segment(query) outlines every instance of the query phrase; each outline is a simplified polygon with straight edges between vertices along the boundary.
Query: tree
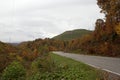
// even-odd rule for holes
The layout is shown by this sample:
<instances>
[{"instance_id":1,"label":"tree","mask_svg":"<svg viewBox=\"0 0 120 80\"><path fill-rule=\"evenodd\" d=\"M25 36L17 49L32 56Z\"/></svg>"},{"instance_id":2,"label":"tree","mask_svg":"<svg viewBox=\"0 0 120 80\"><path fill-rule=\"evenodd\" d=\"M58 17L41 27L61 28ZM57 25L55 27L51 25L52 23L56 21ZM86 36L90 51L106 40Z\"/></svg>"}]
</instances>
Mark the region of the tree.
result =
<instances>
[{"instance_id":1,"label":"tree","mask_svg":"<svg viewBox=\"0 0 120 80\"><path fill-rule=\"evenodd\" d=\"M120 0L97 0L97 2L98 6L102 9L101 12L105 14L106 18L106 23L105 21L106 26L106 30L108 31L105 31L109 34L114 33L116 33L115 26L119 24L120 22Z\"/></svg>"}]
</instances>

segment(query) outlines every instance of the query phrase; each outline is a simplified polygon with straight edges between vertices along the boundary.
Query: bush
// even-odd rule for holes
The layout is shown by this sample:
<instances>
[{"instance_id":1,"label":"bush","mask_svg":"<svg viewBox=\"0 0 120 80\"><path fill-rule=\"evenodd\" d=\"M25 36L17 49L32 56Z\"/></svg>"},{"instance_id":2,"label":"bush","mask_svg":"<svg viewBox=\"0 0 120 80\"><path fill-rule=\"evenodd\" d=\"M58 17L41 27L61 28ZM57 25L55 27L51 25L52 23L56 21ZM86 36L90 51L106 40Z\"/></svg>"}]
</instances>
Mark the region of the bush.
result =
<instances>
[{"instance_id":1,"label":"bush","mask_svg":"<svg viewBox=\"0 0 120 80\"><path fill-rule=\"evenodd\" d=\"M47 56L46 56L39 58L32 62L31 66L31 70L32 72L30 73L42 72L42 73L47 71L48 72L53 72L55 68L55 66L54 62L48 54Z\"/></svg>"},{"instance_id":2,"label":"bush","mask_svg":"<svg viewBox=\"0 0 120 80\"><path fill-rule=\"evenodd\" d=\"M58 72L58 69L53 60L51 59L50 55L45 56L40 58L38 58L32 62L30 70L27 74L27 79L25 80L53 80L55 79L51 79L53 75L57 70Z\"/></svg>"},{"instance_id":3,"label":"bush","mask_svg":"<svg viewBox=\"0 0 120 80\"><path fill-rule=\"evenodd\" d=\"M6 68L3 73L2 76L2 80L25 80L26 71L25 70L23 66L18 62L15 61L13 62L7 67Z\"/></svg>"}]
</instances>

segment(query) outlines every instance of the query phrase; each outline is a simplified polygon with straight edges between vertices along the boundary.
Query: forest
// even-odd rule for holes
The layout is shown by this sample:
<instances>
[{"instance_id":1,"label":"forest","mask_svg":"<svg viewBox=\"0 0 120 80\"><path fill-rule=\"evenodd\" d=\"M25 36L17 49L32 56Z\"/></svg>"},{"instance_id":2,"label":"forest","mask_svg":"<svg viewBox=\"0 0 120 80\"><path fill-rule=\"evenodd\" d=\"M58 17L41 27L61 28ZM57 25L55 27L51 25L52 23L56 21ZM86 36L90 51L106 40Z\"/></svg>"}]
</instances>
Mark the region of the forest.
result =
<instances>
[{"instance_id":1,"label":"forest","mask_svg":"<svg viewBox=\"0 0 120 80\"><path fill-rule=\"evenodd\" d=\"M50 52L55 51L74 52L78 53L77 54L81 53L84 54L99 55L103 56L120 57L120 0L97 0L97 5L98 3L99 8L101 8L101 13L103 13L105 14L105 18L103 19L97 19L95 25L95 30L89 34L82 36L82 37L70 40L60 40L52 38L50 40L49 38L43 39L37 39L33 41L31 41L23 42L16 46L12 46L12 45L6 43L0 42L0 80L41 80L39 79L35 79L36 76L37 78L37 73L36 75L31 77L31 79L29 78L30 76L35 74L38 69L41 73L46 72L53 72L58 69L53 69L57 66L55 64L54 66L54 61L52 61L49 55L50 55ZM40 78L43 80L45 79ZM63 67L66 68L66 66ZM42 78L44 76L43 74ZM27 79L26 77L27 75Z\"/></svg>"}]
</instances>

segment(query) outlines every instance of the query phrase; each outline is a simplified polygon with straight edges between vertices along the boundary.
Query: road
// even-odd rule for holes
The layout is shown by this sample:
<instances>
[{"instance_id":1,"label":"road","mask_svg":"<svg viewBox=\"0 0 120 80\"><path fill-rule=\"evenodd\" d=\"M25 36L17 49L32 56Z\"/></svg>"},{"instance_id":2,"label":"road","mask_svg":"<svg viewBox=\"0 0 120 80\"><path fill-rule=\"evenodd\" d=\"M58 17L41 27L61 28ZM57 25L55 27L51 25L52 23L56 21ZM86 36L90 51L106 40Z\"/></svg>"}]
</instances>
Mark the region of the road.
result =
<instances>
[{"instance_id":1,"label":"road","mask_svg":"<svg viewBox=\"0 0 120 80\"><path fill-rule=\"evenodd\" d=\"M106 71L117 75L120 76L120 58L115 58L107 57L93 56L85 55L75 54L60 52L53 52L53 53L63 56L74 59L75 60L82 62L96 68L101 69Z\"/></svg>"}]
</instances>

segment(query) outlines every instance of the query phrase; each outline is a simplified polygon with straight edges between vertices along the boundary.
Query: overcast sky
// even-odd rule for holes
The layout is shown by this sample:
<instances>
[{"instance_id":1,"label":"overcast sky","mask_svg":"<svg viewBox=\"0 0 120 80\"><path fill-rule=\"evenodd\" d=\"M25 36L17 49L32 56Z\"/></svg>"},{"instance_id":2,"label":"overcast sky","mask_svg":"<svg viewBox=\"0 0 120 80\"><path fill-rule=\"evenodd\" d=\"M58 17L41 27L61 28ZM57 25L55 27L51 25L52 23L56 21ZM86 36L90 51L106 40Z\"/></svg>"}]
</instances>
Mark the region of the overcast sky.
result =
<instances>
[{"instance_id":1,"label":"overcast sky","mask_svg":"<svg viewBox=\"0 0 120 80\"><path fill-rule=\"evenodd\" d=\"M94 24L97 18L103 18L104 15L99 13L100 11L100 10L96 3L96 0L0 0L0 41L7 42L18 42L30 40L33 40L37 38L41 38L50 37L50 38L59 34L67 30L80 29L88 29L93 30L94 28Z\"/></svg>"}]
</instances>

